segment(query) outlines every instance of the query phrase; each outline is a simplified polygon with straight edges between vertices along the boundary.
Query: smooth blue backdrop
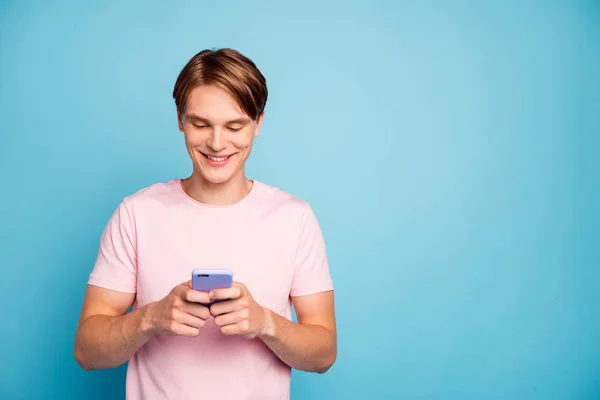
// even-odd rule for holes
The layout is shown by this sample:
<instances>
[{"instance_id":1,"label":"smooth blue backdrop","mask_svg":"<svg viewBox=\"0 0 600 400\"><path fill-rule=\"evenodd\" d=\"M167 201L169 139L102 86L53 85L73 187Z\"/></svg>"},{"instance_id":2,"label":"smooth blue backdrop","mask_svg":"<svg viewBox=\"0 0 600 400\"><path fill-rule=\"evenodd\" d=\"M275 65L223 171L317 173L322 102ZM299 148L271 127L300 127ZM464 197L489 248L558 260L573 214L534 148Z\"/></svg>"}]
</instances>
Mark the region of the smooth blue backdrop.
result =
<instances>
[{"instance_id":1,"label":"smooth blue backdrop","mask_svg":"<svg viewBox=\"0 0 600 400\"><path fill-rule=\"evenodd\" d=\"M0 5L0 246L1 262L0 399L123 399L125 369L82 372L72 357L74 333L88 275L94 262L101 230L121 198L151 183L188 175L191 167L177 128L171 91L179 70L195 52L207 47L235 47L252 58L267 76L270 93L265 123L248 166L249 175L311 201L325 232L336 289L339 332L339 360L325 376L294 372L292 388L293 399L599 399L600 391L599 131L600 5L594 1L400 2L365 1L241 2L83 2L2 1Z\"/></svg>"}]
</instances>

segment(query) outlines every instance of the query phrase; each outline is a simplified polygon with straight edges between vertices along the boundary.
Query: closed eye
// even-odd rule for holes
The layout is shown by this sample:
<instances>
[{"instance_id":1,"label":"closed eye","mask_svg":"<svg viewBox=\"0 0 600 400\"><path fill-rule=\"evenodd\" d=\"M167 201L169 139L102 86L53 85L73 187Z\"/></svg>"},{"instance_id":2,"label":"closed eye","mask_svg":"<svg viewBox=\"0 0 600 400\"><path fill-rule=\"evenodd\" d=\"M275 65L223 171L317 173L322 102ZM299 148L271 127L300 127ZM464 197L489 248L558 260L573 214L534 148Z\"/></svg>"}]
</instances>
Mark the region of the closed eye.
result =
<instances>
[{"instance_id":1,"label":"closed eye","mask_svg":"<svg viewBox=\"0 0 600 400\"><path fill-rule=\"evenodd\" d=\"M230 131L237 132L239 131L243 128L241 127L230 127L228 128Z\"/></svg>"},{"instance_id":2,"label":"closed eye","mask_svg":"<svg viewBox=\"0 0 600 400\"><path fill-rule=\"evenodd\" d=\"M203 125L193 124L193 126L200 129L205 128L209 127L207 125Z\"/></svg>"}]
</instances>

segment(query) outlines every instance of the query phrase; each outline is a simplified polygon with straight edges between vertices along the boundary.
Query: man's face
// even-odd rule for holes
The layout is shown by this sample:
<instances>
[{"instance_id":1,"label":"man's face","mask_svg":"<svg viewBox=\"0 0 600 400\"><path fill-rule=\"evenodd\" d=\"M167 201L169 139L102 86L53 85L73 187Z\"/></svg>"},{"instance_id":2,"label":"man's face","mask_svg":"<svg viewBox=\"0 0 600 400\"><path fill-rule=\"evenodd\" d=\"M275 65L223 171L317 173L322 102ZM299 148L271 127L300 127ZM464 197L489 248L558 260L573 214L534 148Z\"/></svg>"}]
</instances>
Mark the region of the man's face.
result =
<instances>
[{"instance_id":1,"label":"man's face","mask_svg":"<svg viewBox=\"0 0 600 400\"><path fill-rule=\"evenodd\" d=\"M219 184L227 182L234 178L244 174L244 165L251 151L254 138L258 136L263 117L262 114L256 122L243 112L232 95L220 87L213 85L204 85L195 88L191 91L187 100L187 105L183 115L178 115L178 123L180 131L184 133L187 150L193 162L195 170L207 181L214 184Z\"/></svg>"}]
</instances>

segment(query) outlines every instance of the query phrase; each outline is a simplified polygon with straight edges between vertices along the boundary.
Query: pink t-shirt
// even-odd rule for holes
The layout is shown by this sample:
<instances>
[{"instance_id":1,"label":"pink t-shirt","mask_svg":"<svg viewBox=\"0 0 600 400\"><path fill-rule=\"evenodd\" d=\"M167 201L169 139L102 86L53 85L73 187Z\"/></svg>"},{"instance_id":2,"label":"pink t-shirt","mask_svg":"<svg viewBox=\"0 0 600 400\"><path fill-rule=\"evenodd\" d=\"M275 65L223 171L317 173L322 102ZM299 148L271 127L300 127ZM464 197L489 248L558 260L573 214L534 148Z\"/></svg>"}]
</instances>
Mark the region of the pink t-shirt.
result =
<instances>
[{"instance_id":1,"label":"pink t-shirt","mask_svg":"<svg viewBox=\"0 0 600 400\"><path fill-rule=\"evenodd\" d=\"M235 205L221 207L205 205L194 200L184 192L179 178L168 182L154 184L124 199L110 219L102 235L97 261L89 278L89 284L127 293L136 293L134 309L162 299L177 285L191 279L191 271L196 268L227 268L233 271L234 280L244 283L258 303L291 320L291 296L301 296L333 289L322 232L313 211L307 202L256 180L249 194ZM259 339L248 340L242 337L223 335L211 318L196 338L155 335L128 362L126 398L147 400L158 399L289 399L291 370Z\"/></svg>"}]
</instances>

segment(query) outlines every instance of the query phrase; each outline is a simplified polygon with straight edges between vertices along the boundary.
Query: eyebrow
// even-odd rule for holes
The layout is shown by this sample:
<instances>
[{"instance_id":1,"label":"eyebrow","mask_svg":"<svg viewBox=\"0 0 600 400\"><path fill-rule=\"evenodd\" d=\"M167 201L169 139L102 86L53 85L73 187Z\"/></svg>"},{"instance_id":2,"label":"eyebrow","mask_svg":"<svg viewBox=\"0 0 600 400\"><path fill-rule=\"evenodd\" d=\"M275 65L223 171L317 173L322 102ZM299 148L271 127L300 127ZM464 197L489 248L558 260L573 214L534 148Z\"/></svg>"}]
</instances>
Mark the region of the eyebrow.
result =
<instances>
[{"instance_id":1,"label":"eyebrow","mask_svg":"<svg viewBox=\"0 0 600 400\"><path fill-rule=\"evenodd\" d=\"M227 121L226 120L226 124L246 124L251 122L251 119L247 117L240 117L235 119ZM186 118L189 119L199 120L206 123L210 123L210 120L207 119L192 113L188 114L186 114Z\"/></svg>"}]
</instances>

